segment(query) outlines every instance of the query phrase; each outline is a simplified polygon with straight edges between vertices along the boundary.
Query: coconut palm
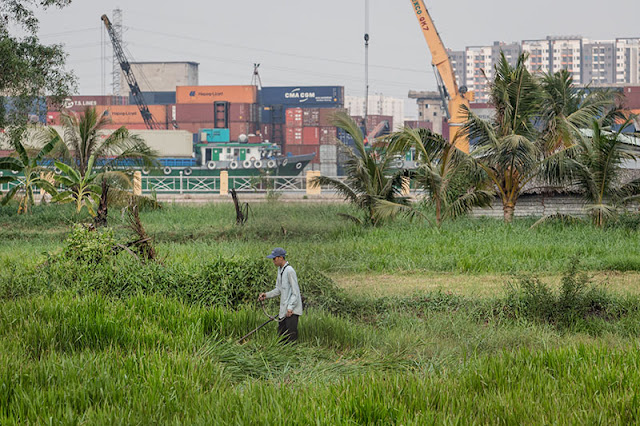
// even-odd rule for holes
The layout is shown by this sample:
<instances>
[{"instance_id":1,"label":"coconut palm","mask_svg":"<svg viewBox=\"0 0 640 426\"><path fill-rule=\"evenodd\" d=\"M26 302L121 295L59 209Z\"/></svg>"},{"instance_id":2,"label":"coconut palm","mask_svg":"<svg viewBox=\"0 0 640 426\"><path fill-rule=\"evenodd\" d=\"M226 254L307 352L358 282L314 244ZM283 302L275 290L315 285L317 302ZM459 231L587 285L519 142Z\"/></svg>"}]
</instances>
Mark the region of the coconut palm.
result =
<instances>
[{"instance_id":1,"label":"coconut palm","mask_svg":"<svg viewBox=\"0 0 640 426\"><path fill-rule=\"evenodd\" d=\"M449 143L440 135L434 133L427 129L414 129L406 128L394 136L402 143L415 149L418 166L412 176L419 186L427 191L435 207L436 217L436 223L439 227L444 219L457 217L471 211L473 207L490 206L493 199L494 193L490 190L486 176L477 165L472 157L456 148L454 143Z\"/></svg>"},{"instance_id":2,"label":"coconut palm","mask_svg":"<svg viewBox=\"0 0 640 426\"><path fill-rule=\"evenodd\" d=\"M638 199L640 195L640 178L625 183L621 182L622 165L625 161L636 160L636 156L626 150L623 142L624 136L621 131L628 123L627 121L618 132L605 132L598 121L594 119L588 137L579 139L573 155L567 159L568 180L579 187L582 191L587 201L587 209L597 226L603 227L607 219L614 215L619 206Z\"/></svg>"},{"instance_id":3,"label":"coconut palm","mask_svg":"<svg viewBox=\"0 0 640 426\"><path fill-rule=\"evenodd\" d=\"M620 106L622 99L621 94L610 90L600 89L591 90L577 87L573 84L573 78L569 72L564 69L555 73L548 73L543 75L540 83L541 93L540 112L541 136L545 143L546 152L552 152L560 147L569 147L584 136L581 130L590 128L594 119L598 117L605 126L613 124L614 120L623 118Z\"/></svg>"},{"instance_id":4,"label":"coconut palm","mask_svg":"<svg viewBox=\"0 0 640 426\"><path fill-rule=\"evenodd\" d=\"M29 154L29 149L22 143L21 138L25 136L24 132L11 138L11 144L15 150L15 156L0 158L0 170L6 170L17 173L14 175L0 176L0 184L15 182L14 186L6 193L0 202L0 205L5 205L21 190L25 190L25 195L19 203L18 214L29 213L31 208L34 204L34 188L39 188L53 195L57 192L55 188L45 176L46 170L38 164L60 143L60 139L49 130L45 131L32 129L26 133L35 146L42 146L33 156ZM22 178L18 178L16 174L22 174Z\"/></svg>"},{"instance_id":5,"label":"coconut palm","mask_svg":"<svg viewBox=\"0 0 640 426\"><path fill-rule=\"evenodd\" d=\"M58 155L65 163L77 167L81 176L85 176L88 166L89 160L92 156L101 161L101 169L108 169L123 164L124 161L136 163L141 166L148 167L154 167L157 163L157 153L146 145L140 137L132 134L123 126L107 136L103 131L105 126L109 121L105 116L97 113L96 108L85 108L83 113L78 116L72 113L62 115L61 120L65 144L60 144ZM61 139L60 135L55 132L55 136Z\"/></svg>"},{"instance_id":6,"label":"coconut palm","mask_svg":"<svg viewBox=\"0 0 640 426\"><path fill-rule=\"evenodd\" d=\"M96 183L101 175L93 173L93 167L96 156L90 156L87 167L84 175L80 175L80 171L62 162L56 161L55 165L62 173L59 175L54 176L55 182L64 187L65 189L59 192L52 198L52 202L57 202L62 204L74 202L76 206L76 213L79 213L85 206L92 217L96 216L94 205L99 204L101 189Z\"/></svg>"},{"instance_id":7,"label":"coconut palm","mask_svg":"<svg viewBox=\"0 0 640 426\"><path fill-rule=\"evenodd\" d=\"M355 121L347 113L341 112L335 115L333 124L347 132L353 139L355 143L353 149L338 141L339 149L346 155L347 159L344 165L346 178L344 182L334 178L323 176L314 178L313 183L321 185L331 186L353 204L365 212L365 222L375 226L386 218L391 217L400 212L410 210L408 197L401 196L404 171L393 168L397 156L400 152L393 144L389 146L377 146L371 149L365 149L363 134ZM356 218L352 217L356 221L363 222Z\"/></svg>"}]
</instances>

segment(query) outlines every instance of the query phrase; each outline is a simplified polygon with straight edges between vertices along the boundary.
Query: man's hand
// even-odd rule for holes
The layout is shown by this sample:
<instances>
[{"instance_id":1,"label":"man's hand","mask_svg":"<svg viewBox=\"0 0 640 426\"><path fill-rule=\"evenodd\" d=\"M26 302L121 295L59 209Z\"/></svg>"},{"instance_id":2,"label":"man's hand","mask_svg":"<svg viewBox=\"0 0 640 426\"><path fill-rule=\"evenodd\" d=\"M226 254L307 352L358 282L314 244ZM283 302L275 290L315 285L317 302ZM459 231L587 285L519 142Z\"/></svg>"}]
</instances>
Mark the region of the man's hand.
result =
<instances>
[{"instance_id":1,"label":"man's hand","mask_svg":"<svg viewBox=\"0 0 640 426\"><path fill-rule=\"evenodd\" d=\"M266 293L261 293L258 298L259 301L264 301L266 298Z\"/></svg>"},{"instance_id":2,"label":"man's hand","mask_svg":"<svg viewBox=\"0 0 640 426\"><path fill-rule=\"evenodd\" d=\"M289 309L286 314L286 317L291 317L293 314L293 310Z\"/></svg>"}]
</instances>

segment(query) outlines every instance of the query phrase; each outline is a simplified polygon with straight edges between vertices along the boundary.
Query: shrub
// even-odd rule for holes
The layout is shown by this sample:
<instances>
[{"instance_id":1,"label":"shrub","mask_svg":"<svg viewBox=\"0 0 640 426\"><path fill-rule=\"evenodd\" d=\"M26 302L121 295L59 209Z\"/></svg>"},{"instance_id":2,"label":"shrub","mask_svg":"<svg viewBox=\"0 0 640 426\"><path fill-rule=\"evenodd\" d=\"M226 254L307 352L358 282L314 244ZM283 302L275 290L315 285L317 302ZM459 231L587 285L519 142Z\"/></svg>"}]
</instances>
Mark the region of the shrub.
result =
<instances>
[{"instance_id":1,"label":"shrub","mask_svg":"<svg viewBox=\"0 0 640 426\"><path fill-rule=\"evenodd\" d=\"M64 243L64 248L61 255L61 259L92 264L98 263L112 258L114 254L113 249L116 243L112 229L108 229L95 230L79 224L73 227L71 234L66 239Z\"/></svg>"}]
</instances>

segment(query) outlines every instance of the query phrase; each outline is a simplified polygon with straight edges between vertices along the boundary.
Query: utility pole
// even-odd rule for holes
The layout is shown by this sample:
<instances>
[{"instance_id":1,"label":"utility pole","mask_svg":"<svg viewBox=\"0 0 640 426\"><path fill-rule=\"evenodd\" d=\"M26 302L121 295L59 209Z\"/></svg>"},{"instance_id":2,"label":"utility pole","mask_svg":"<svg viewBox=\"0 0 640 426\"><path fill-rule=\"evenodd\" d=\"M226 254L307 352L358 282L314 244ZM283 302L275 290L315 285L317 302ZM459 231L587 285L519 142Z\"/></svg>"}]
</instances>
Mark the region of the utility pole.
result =
<instances>
[{"instance_id":1,"label":"utility pole","mask_svg":"<svg viewBox=\"0 0 640 426\"><path fill-rule=\"evenodd\" d=\"M114 50L112 61L112 92L113 96L121 96L121 87L120 80L121 72L120 63ZM112 24L113 32L120 45L124 47L123 40L123 18L122 11L119 7L113 10L113 19Z\"/></svg>"},{"instance_id":2,"label":"utility pole","mask_svg":"<svg viewBox=\"0 0 640 426\"><path fill-rule=\"evenodd\" d=\"M365 46L365 95L364 118L364 122L363 124L365 137L367 133L368 102L369 96L369 74L368 76L369 68L368 64L369 58L369 0L365 0L365 32L364 36Z\"/></svg>"}]
</instances>

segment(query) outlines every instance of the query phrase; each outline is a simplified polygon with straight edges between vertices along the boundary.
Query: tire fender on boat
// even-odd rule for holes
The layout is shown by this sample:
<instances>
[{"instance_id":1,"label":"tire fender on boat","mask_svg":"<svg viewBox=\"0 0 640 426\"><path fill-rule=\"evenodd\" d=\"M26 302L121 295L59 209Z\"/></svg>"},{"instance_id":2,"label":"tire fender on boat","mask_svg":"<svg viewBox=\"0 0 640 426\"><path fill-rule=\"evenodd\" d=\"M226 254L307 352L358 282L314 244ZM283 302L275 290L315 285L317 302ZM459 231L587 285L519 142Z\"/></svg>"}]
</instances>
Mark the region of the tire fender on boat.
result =
<instances>
[{"instance_id":1,"label":"tire fender on boat","mask_svg":"<svg viewBox=\"0 0 640 426\"><path fill-rule=\"evenodd\" d=\"M188 167L186 168L185 168L183 172L185 174L183 175L190 176L192 173L192 169Z\"/></svg>"},{"instance_id":2,"label":"tire fender on boat","mask_svg":"<svg viewBox=\"0 0 640 426\"><path fill-rule=\"evenodd\" d=\"M235 169L233 170L237 169L238 165L237 161L234 160L229 163L229 168L231 169Z\"/></svg>"},{"instance_id":3,"label":"tire fender on boat","mask_svg":"<svg viewBox=\"0 0 640 426\"><path fill-rule=\"evenodd\" d=\"M282 166L286 166L288 164L288 160L286 157L282 162Z\"/></svg>"},{"instance_id":4,"label":"tire fender on boat","mask_svg":"<svg viewBox=\"0 0 640 426\"><path fill-rule=\"evenodd\" d=\"M150 171L148 168L144 167L143 169L142 167L141 173L145 175L147 175L151 172Z\"/></svg>"},{"instance_id":5,"label":"tire fender on boat","mask_svg":"<svg viewBox=\"0 0 640 426\"><path fill-rule=\"evenodd\" d=\"M254 167L256 168L260 168L264 165L263 164L261 160L258 160L254 161Z\"/></svg>"},{"instance_id":6,"label":"tire fender on boat","mask_svg":"<svg viewBox=\"0 0 640 426\"><path fill-rule=\"evenodd\" d=\"M208 161L206 165L209 170L214 170L216 168L216 164L215 161Z\"/></svg>"},{"instance_id":7,"label":"tire fender on boat","mask_svg":"<svg viewBox=\"0 0 640 426\"><path fill-rule=\"evenodd\" d=\"M302 164L303 163L299 162L297 164L296 162L295 168L298 170L302 168Z\"/></svg>"},{"instance_id":8,"label":"tire fender on boat","mask_svg":"<svg viewBox=\"0 0 640 426\"><path fill-rule=\"evenodd\" d=\"M169 175L170 174L172 170L171 167L167 166L165 168L164 166L163 172L165 175Z\"/></svg>"},{"instance_id":9,"label":"tire fender on boat","mask_svg":"<svg viewBox=\"0 0 640 426\"><path fill-rule=\"evenodd\" d=\"M250 168L252 163L251 160L244 160L242 164L243 166L243 168Z\"/></svg>"},{"instance_id":10,"label":"tire fender on boat","mask_svg":"<svg viewBox=\"0 0 640 426\"><path fill-rule=\"evenodd\" d=\"M276 167L277 164L275 160L268 160L267 162L267 166L268 168L272 168Z\"/></svg>"}]
</instances>

